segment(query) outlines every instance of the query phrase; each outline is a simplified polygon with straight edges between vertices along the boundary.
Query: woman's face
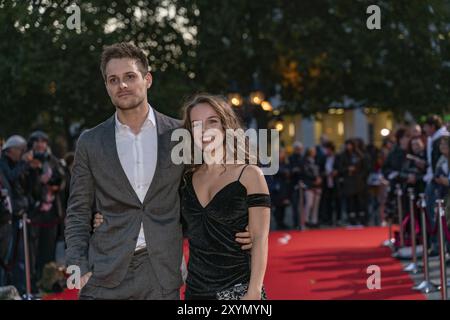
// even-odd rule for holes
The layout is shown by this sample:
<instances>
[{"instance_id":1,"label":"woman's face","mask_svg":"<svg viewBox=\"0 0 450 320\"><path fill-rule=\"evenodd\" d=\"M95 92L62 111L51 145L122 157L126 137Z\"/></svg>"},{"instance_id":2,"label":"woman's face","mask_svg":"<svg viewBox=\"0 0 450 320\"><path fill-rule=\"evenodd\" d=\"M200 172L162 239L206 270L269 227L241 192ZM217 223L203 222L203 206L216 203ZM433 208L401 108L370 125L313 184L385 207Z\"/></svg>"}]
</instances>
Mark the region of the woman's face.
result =
<instances>
[{"instance_id":1,"label":"woman's face","mask_svg":"<svg viewBox=\"0 0 450 320\"><path fill-rule=\"evenodd\" d=\"M347 151L350 152L354 151L353 150L353 145L351 143L347 143L345 146Z\"/></svg>"},{"instance_id":2,"label":"woman's face","mask_svg":"<svg viewBox=\"0 0 450 320\"><path fill-rule=\"evenodd\" d=\"M400 142L400 147L405 150L407 150L409 145L409 141L410 139L408 135L405 135L400 139L399 144Z\"/></svg>"},{"instance_id":3,"label":"woman's face","mask_svg":"<svg viewBox=\"0 0 450 320\"><path fill-rule=\"evenodd\" d=\"M439 147L440 148L440 152L445 156L448 157L449 155L449 148L447 139L441 139Z\"/></svg>"},{"instance_id":4,"label":"woman's face","mask_svg":"<svg viewBox=\"0 0 450 320\"><path fill-rule=\"evenodd\" d=\"M222 133L222 142L224 138L224 132L221 120L216 112L209 104L205 103L199 103L192 108L190 112L191 125L193 133L191 132L194 138L194 142L196 146L202 150L208 149L207 147L212 144L213 141L217 142L215 145L221 145L215 139L220 139L220 133Z\"/></svg>"},{"instance_id":5,"label":"woman's face","mask_svg":"<svg viewBox=\"0 0 450 320\"><path fill-rule=\"evenodd\" d=\"M421 140L419 139L415 139L411 141L411 148L413 153L415 154L419 154L424 150L424 146Z\"/></svg>"}]
</instances>

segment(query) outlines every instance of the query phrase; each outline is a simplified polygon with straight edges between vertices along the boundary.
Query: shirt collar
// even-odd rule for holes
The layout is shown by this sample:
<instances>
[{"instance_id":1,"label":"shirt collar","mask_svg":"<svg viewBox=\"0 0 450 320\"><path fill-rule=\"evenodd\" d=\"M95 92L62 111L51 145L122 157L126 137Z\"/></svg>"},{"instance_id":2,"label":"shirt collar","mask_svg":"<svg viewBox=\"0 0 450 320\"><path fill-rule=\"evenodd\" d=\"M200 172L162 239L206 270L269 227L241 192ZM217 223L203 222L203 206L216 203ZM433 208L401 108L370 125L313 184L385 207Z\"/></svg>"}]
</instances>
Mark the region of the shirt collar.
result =
<instances>
[{"instance_id":1,"label":"shirt collar","mask_svg":"<svg viewBox=\"0 0 450 320\"><path fill-rule=\"evenodd\" d=\"M147 117L142 126L141 130L148 127L156 126L156 121L154 111L150 104L148 104L149 108L149 113L148 111ZM129 126L122 123L120 121L118 118L117 111L115 113L115 126L117 131L121 132L124 130L130 130Z\"/></svg>"}]
</instances>

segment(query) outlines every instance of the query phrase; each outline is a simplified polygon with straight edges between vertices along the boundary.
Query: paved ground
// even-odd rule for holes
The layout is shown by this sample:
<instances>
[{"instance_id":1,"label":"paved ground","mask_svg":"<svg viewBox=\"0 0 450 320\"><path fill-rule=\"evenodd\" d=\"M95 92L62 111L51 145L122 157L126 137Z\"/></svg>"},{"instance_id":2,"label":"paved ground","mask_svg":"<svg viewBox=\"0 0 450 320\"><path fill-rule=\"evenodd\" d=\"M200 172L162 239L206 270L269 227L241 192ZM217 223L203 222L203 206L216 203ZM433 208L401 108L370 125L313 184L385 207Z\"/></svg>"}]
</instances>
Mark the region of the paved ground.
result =
<instances>
[{"instance_id":1,"label":"paved ground","mask_svg":"<svg viewBox=\"0 0 450 320\"><path fill-rule=\"evenodd\" d=\"M429 258L430 281L438 286L440 283L440 265L439 256ZM416 274L410 274L411 279L412 278L416 285L420 284L424 280L424 276L423 272ZM441 300L441 291L436 291L430 293L426 295L429 300ZM450 275L449 268L450 260L447 254L447 280ZM418 262L421 267L423 265L422 258L419 258ZM411 262L406 260L402 263L406 266ZM448 291L450 288L448 286Z\"/></svg>"}]
</instances>

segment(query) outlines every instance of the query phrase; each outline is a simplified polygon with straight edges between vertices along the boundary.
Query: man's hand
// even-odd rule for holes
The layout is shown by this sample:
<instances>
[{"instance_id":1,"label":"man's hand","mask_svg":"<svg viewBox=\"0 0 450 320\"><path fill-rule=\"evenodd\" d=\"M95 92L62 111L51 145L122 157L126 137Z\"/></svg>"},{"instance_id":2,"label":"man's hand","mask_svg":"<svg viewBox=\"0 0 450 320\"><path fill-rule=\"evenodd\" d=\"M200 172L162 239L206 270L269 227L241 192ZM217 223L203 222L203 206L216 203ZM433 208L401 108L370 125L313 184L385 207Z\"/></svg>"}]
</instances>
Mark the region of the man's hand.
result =
<instances>
[{"instance_id":1,"label":"man's hand","mask_svg":"<svg viewBox=\"0 0 450 320\"><path fill-rule=\"evenodd\" d=\"M102 224L104 220L103 221L103 217L101 213L98 212L95 214L93 226L94 228L94 233L96 229Z\"/></svg>"},{"instance_id":2,"label":"man's hand","mask_svg":"<svg viewBox=\"0 0 450 320\"><path fill-rule=\"evenodd\" d=\"M31 168L35 169L39 169L42 168L42 164L41 161L40 161L36 159L32 159L30 162L30 164Z\"/></svg>"},{"instance_id":3,"label":"man's hand","mask_svg":"<svg viewBox=\"0 0 450 320\"><path fill-rule=\"evenodd\" d=\"M355 172L356 171L356 167L352 165L348 167L348 169L349 175L353 175Z\"/></svg>"},{"instance_id":4,"label":"man's hand","mask_svg":"<svg viewBox=\"0 0 450 320\"><path fill-rule=\"evenodd\" d=\"M435 182L438 184L446 186L449 186L449 181L447 177L441 176L436 178L435 177Z\"/></svg>"},{"instance_id":5,"label":"man's hand","mask_svg":"<svg viewBox=\"0 0 450 320\"><path fill-rule=\"evenodd\" d=\"M31 162L33 159L33 151L29 150L31 151L25 152L22 156L22 160L23 160L27 162Z\"/></svg>"},{"instance_id":6,"label":"man's hand","mask_svg":"<svg viewBox=\"0 0 450 320\"><path fill-rule=\"evenodd\" d=\"M80 282L80 290L86 285L92 275L92 272L89 272L87 273L81 277Z\"/></svg>"},{"instance_id":7,"label":"man's hand","mask_svg":"<svg viewBox=\"0 0 450 320\"><path fill-rule=\"evenodd\" d=\"M415 184L416 182L416 176L413 174L409 174L407 179L407 183L411 184Z\"/></svg>"},{"instance_id":8,"label":"man's hand","mask_svg":"<svg viewBox=\"0 0 450 320\"><path fill-rule=\"evenodd\" d=\"M236 242L242 244L241 249L244 250L250 250L252 247L252 241L248 226L246 226L245 232L236 233Z\"/></svg>"}]
</instances>

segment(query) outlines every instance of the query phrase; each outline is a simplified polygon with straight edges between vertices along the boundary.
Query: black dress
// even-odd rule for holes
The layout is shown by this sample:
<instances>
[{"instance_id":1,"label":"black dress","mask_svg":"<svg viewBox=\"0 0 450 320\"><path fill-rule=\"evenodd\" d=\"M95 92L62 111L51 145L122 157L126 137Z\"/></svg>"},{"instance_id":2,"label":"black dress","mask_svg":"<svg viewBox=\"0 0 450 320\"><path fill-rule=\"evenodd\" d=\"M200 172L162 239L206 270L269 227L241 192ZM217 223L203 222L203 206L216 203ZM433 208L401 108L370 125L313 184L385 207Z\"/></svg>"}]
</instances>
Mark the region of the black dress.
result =
<instances>
[{"instance_id":1,"label":"black dress","mask_svg":"<svg viewBox=\"0 0 450 320\"><path fill-rule=\"evenodd\" d=\"M200 204L192 184L192 173L186 174L186 182L182 197L182 215L185 232L189 242L189 253L188 272L185 297L187 300L194 299L214 299L217 292L227 289L239 283L249 283L251 271L251 256L249 251L242 250L240 244L235 241L235 234L244 231L248 223L248 208L257 206L270 207L270 196L266 194L255 194L247 195L247 191L240 181L244 166L238 179L228 184L218 191L205 207Z\"/></svg>"}]
</instances>

